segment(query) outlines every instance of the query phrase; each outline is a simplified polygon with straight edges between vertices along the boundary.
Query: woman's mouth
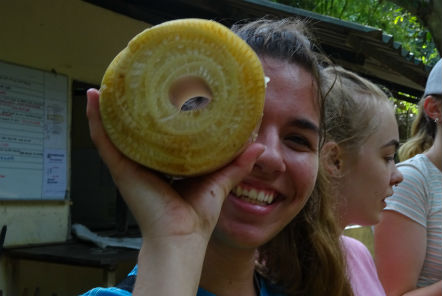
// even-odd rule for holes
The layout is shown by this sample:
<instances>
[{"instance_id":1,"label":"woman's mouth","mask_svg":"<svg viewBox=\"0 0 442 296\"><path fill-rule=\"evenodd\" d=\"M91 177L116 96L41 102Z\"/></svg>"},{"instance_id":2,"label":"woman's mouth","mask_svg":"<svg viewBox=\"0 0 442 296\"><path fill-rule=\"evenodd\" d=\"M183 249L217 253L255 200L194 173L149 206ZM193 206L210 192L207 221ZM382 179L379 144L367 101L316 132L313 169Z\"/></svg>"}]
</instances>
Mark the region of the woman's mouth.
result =
<instances>
[{"instance_id":1,"label":"woman's mouth","mask_svg":"<svg viewBox=\"0 0 442 296\"><path fill-rule=\"evenodd\" d=\"M277 192L270 190L258 189L244 185L245 184L240 184L233 188L232 193L238 198L252 204L263 205L269 205L273 203L277 196Z\"/></svg>"}]
</instances>

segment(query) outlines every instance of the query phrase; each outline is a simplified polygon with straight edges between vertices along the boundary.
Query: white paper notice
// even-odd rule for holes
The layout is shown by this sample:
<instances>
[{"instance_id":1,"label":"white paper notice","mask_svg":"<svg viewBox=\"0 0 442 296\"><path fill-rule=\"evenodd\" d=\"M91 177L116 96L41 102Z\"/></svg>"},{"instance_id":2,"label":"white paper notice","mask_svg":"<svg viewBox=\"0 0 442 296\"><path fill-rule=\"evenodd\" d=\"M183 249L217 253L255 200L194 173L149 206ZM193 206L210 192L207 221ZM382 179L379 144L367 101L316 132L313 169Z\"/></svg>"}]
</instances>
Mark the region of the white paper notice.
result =
<instances>
[{"instance_id":1,"label":"white paper notice","mask_svg":"<svg viewBox=\"0 0 442 296\"><path fill-rule=\"evenodd\" d=\"M67 77L65 76L0 62L0 199L64 199L66 195L67 157Z\"/></svg>"},{"instance_id":2,"label":"white paper notice","mask_svg":"<svg viewBox=\"0 0 442 296\"><path fill-rule=\"evenodd\" d=\"M44 161L45 173L44 171L43 190L43 196L50 198L56 198L62 196L64 196L66 188L66 155L64 150L57 150L51 149L46 151L45 152Z\"/></svg>"}]
</instances>

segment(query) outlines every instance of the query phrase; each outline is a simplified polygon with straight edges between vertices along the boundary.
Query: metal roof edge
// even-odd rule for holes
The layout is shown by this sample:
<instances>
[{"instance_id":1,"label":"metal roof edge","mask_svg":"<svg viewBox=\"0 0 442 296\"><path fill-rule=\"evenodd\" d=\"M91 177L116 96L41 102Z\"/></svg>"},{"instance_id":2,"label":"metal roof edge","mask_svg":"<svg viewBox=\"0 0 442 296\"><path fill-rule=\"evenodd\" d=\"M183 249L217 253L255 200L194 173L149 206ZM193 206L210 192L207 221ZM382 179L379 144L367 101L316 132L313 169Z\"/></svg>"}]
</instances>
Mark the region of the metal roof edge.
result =
<instances>
[{"instance_id":1,"label":"metal roof edge","mask_svg":"<svg viewBox=\"0 0 442 296\"><path fill-rule=\"evenodd\" d=\"M242 0L242 2L263 6L269 8L286 12L298 15L304 17L320 21L331 23L342 26L344 25L345 27L363 32L382 32L382 30L378 28L367 26L326 15L323 15L318 13L287 5L280 3L274 2L267 0Z\"/></svg>"},{"instance_id":2,"label":"metal roof edge","mask_svg":"<svg viewBox=\"0 0 442 296\"><path fill-rule=\"evenodd\" d=\"M416 65L422 65L426 72L429 72L430 67L429 67L422 62L422 60L417 59L414 54L413 52L407 50L402 47L402 43L394 40L394 36L390 34L382 32L382 42L390 47L397 52L403 57L410 61L411 61Z\"/></svg>"},{"instance_id":3,"label":"metal roof edge","mask_svg":"<svg viewBox=\"0 0 442 296\"><path fill-rule=\"evenodd\" d=\"M314 12L267 0L242 0L242 2L248 3L253 5L257 5L275 10L277 10L296 15L316 20L322 22L331 23L335 25L343 26L349 29L358 31L364 33L375 33L379 34L379 41L387 45L405 59L412 62L417 66L421 66L428 74L431 68L431 67L426 66L423 62L415 57L414 53L403 48L401 42L394 41L394 36L385 32L381 29L344 20L335 17L319 14Z\"/></svg>"}]
</instances>

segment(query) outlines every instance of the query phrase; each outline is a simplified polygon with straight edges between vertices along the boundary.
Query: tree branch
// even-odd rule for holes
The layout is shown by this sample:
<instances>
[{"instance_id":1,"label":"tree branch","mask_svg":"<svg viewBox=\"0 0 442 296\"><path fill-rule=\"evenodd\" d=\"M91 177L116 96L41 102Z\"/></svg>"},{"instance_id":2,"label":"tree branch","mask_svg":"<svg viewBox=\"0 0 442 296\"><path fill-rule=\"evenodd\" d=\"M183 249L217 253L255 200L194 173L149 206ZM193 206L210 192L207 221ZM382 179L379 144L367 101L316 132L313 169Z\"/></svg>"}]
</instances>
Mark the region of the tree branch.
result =
<instances>
[{"instance_id":1,"label":"tree branch","mask_svg":"<svg viewBox=\"0 0 442 296\"><path fill-rule=\"evenodd\" d=\"M402 7L408 11L412 14L417 16L423 26L427 27L431 34L436 47L440 56L442 53L442 1L438 0L389 0L392 2Z\"/></svg>"}]
</instances>

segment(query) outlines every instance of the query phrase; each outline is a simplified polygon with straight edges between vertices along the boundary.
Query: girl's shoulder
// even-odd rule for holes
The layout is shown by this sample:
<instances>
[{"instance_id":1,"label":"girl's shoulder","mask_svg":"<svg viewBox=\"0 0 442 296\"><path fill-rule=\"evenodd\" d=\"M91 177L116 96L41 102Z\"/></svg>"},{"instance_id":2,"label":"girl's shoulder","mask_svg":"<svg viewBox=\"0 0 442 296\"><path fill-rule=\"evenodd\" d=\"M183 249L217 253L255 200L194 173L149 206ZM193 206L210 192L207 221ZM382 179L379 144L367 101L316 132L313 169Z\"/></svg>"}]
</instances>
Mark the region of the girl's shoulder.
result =
<instances>
[{"instance_id":1,"label":"girl's shoulder","mask_svg":"<svg viewBox=\"0 0 442 296\"><path fill-rule=\"evenodd\" d=\"M418 154L413 157L397 164L398 169L402 172L413 172L413 171L423 176L427 176L429 174L441 174L441 172L437 168L426 155L422 154Z\"/></svg>"},{"instance_id":2,"label":"girl's shoulder","mask_svg":"<svg viewBox=\"0 0 442 296\"><path fill-rule=\"evenodd\" d=\"M343 248L346 253L346 254L348 258L348 253L352 253L353 254L357 257L361 255L369 255L371 256L369 251L367 247L360 241L354 238L345 235L341 235L341 243Z\"/></svg>"}]
</instances>

